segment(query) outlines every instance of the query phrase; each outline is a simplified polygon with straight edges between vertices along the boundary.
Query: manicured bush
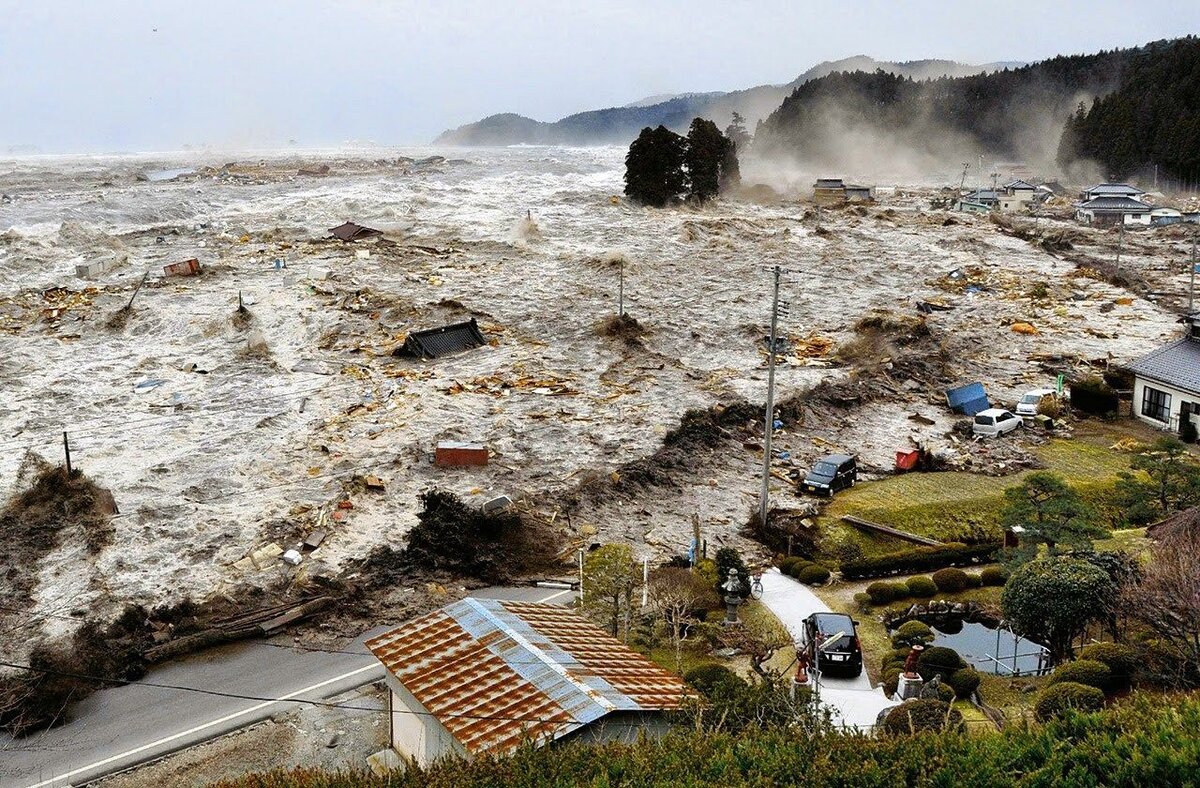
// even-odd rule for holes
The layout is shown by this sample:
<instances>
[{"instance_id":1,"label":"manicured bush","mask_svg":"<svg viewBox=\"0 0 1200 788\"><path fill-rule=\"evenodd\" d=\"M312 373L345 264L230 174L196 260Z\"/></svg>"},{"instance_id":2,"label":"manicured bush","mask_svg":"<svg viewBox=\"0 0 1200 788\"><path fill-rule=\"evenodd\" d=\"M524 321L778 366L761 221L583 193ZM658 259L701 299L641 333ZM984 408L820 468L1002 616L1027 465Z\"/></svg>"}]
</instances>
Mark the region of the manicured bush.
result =
<instances>
[{"instance_id":1,"label":"manicured bush","mask_svg":"<svg viewBox=\"0 0 1200 788\"><path fill-rule=\"evenodd\" d=\"M1112 673L1108 666L1097 660L1081 659L1074 662L1066 663L1057 667L1049 679L1050 684L1069 682L1082 684L1106 691L1112 685Z\"/></svg>"},{"instance_id":2,"label":"manicured bush","mask_svg":"<svg viewBox=\"0 0 1200 788\"><path fill-rule=\"evenodd\" d=\"M908 594L913 597L920 598L929 598L935 595L938 589L936 583L931 578L924 576L916 576L909 579L906 583Z\"/></svg>"},{"instance_id":3,"label":"manicured bush","mask_svg":"<svg viewBox=\"0 0 1200 788\"><path fill-rule=\"evenodd\" d=\"M807 559L801 559L796 561L789 563L788 568L783 572L794 579L796 579L800 571L814 563Z\"/></svg>"},{"instance_id":4,"label":"manicured bush","mask_svg":"<svg viewBox=\"0 0 1200 788\"><path fill-rule=\"evenodd\" d=\"M884 730L892 735L904 735L924 731L939 731L959 728L962 724L962 715L946 702L941 700L921 699L903 703L889 711L885 719Z\"/></svg>"},{"instance_id":5,"label":"manicured bush","mask_svg":"<svg viewBox=\"0 0 1200 788\"><path fill-rule=\"evenodd\" d=\"M1078 654L1080 660L1092 660L1105 664L1110 670L1112 686L1116 688L1127 686L1130 682L1138 664L1138 654L1136 649L1127 645L1109 642L1088 644Z\"/></svg>"},{"instance_id":6,"label":"manicured bush","mask_svg":"<svg viewBox=\"0 0 1200 788\"><path fill-rule=\"evenodd\" d=\"M926 649L922 652L918 660L918 671L923 678L928 681L935 675L941 675L944 680L956 671L966 666L966 664L955 650L940 646L934 646Z\"/></svg>"},{"instance_id":7,"label":"manicured bush","mask_svg":"<svg viewBox=\"0 0 1200 788\"><path fill-rule=\"evenodd\" d=\"M884 670L893 667L901 670L905 664L911 649L908 647L898 647L884 653L881 662L881 669Z\"/></svg>"},{"instance_id":8,"label":"manicured bush","mask_svg":"<svg viewBox=\"0 0 1200 788\"><path fill-rule=\"evenodd\" d=\"M1104 693L1097 688L1073 682L1061 682L1049 686L1040 692L1035 704L1035 716L1040 721L1045 722L1061 716L1072 709L1084 712L1098 711L1103 707Z\"/></svg>"},{"instance_id":9,"label":"manicured bush","mask_svg":"<svg viewBox=\"0 0 1200 788\"><path fill-rule=\"evenodd\" d=\"M892 697L897 692L899 678L902 672L901 668L889 668L881 672L882 688L886 697Z\"/></svg>"},{"instance_id":10,"label":"manicured bush","mask_svg":"<svg viewBox=\"0 0 1200 788\"><path fill-rule=\"evenodd\" d=\"M884 605L896 599L896 593L895 584L884 582L876 582L868 585L865 591L875 605Z\"/></svg>"},{"instance_id":11,"label":"manicured bush","mask_svg":"<svg viewBox=\"0 0 1200 788\"><path fill-rule=\"evenodd\" d=\"M807 559L796 556L791 556L784 558L778 562L778 567L782 573L791 575L791 568L797 564L805 564L811 562Z\"/></svg>"},{"instance_id":12,"label":"manicured bush","mask_svg":"<svg viewBox=\"0 0 1200 788\"><path fill-rule=\"evenodd\" d=\"M934 637L932 629L926 624L917 620L910 620L901 625L892 635L892 646L897 649L910 647L917 644L925 645L932 641Z\"/></svg>"},{"instance_id":13,"label":"manicured bush","mask_svg":"<svg viewBox=\"0 0 1200 788\"><path fill-rule=\"evenodd\" d=\"M984 586L1002 586L1007 582L1008 576L1008 572L1001 566L988 566L981 571L979 576Z\"/></svg>"},{"instance_id":14,"label":"manicured bush","mask_svg":"<svg viewBox=\"0 0 1200 788\"><path fill-rule=\"evenodd\" d=\"M981 575L978 573L967 573L966 575L968 588L980 588L983 584Z\"/></svg>"},{"instance_id":15,"label":"manicured bush","mask_svg":"<svg viewBox=\"0 0 1200 788\"><path fill-rule=\"evenodd\" d=\"M850 580L883 577L898 574L909 574L935 570L949 566L967 566L988 561L1002 546L998 543L977 544L979 545L949 544L939 547L920 547L908 550L843 562L841 569L843 577Z\"/></svg>"},{"instance_id":16,"label":"manicured bush","mask_svg":"<svg viewBox=\"0 0 1200 788\"><path fill-rule=\"evenodd\" d=\"M954 568L945 568L934 572L932 577L937 589L943 592L950 593L961 591L967 588L968 584L967 573L960 569Z\"/></svg>"},{"instance_id":17,"label":"manicured bush","mask_svg":"<svg viewBox=\"0 0 1200 788\"><path fill-rule=\"evenodd\" d=\"M853 600L860 611L867 612L874 603L870 595L864 592L859 592L854 595Z\"/></svg>"},{"instance_id":18,"label":"manicured bush","mask_svg":"<svg viewBox=\"0 0 1200 788\"><path fill-rule=\"evenodd\" d=\"M705 664L691 669L685 673L684 678L687 683L706 696L711 694L714 689L722 685L730 685L745 684L744 680L727 667L717 664Z\"/></svg>"},{"instance_id":19,"label":"manicured bush","mask_svg":"<svg viewBox=\"0 0 1200 788\"><path fill-rule=\"evenodd\" d=\"M978 687L981 681L981 675L973 667L961 668L950 675L947 681L957 697L963 699L969 699Z\"/></svg>"},{"instance_id":20,"label":"manicured bush","mask_svg":"<svg viewBox=\"0 0 1200 788\"><path fill-rule=\"evenodd\" d=\"M811 563L801 568L795 576L798 581L807 585L817 585L825 582L829 580L831 576L830 570L823 566L815 563Z\"/></svg>"}]
</instances>

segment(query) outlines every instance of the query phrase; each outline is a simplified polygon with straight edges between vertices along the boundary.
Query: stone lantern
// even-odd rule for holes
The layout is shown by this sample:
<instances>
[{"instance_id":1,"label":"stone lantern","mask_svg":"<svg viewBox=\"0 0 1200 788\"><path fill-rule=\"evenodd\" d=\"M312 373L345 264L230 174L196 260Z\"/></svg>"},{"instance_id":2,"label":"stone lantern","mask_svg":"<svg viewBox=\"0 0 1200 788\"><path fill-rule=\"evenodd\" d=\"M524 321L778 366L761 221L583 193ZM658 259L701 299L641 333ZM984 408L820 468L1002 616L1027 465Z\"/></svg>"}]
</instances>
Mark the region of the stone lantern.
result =
<instances>
[{"instance_id":1,"label":"stone lantern","mask_svg":"<svg viewBox=\"0 0 1200 788\"><path fill-rule=\"evenodd\" d=\"M742 585L736 569L729 568L727 579L719 586L725 593L723 599L727 606L726 617L722 624L727 626L739 623L737 610L739 605L745 601L742 592Z\"/></svg>"}]
</instances>

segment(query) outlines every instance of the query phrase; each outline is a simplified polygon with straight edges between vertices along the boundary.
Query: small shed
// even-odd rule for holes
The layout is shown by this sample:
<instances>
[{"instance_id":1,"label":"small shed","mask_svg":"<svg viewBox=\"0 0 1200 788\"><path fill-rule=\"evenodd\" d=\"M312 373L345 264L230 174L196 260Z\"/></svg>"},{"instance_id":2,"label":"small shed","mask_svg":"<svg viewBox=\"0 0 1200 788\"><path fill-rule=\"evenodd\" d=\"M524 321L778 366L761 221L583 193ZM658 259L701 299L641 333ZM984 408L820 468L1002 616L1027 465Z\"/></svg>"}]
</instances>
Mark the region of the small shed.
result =
<instances>
[{"instance_id":1,"label":"small shed","mask_svg":"<svg viewBox=\"0 0 1200 788\"><path fill-rule=\"evenodd\" d=\"M681 707L689 693L683 681L607 634L574 611L558 605L466 598L366 641L367 647L387 669L391 747L403 758L425 767L442 757L508 753L526 743L539 747L566 740L589 742L636 741L639 735L660 735L669 728L665 714Z\"/></svg>"}]
</instances>

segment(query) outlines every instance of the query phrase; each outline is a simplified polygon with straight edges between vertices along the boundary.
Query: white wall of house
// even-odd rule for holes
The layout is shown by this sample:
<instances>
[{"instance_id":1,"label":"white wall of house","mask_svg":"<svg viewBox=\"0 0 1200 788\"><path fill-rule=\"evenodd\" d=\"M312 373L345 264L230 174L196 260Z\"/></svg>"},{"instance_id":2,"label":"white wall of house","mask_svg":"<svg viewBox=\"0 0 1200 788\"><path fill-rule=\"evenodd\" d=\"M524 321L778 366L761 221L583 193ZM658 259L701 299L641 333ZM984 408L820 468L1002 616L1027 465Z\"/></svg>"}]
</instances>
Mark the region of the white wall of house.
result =
<instances>
[{"instance_id":1,"label":"white wall of house","mask_svg":"<svg viewBox=\"0 0 1200 788\"><path fill-rule=\"evenodd\" d=\"M1145 422L1162 429L1178 432L1181 407L1183 402L1200 403L1200 392L1189 392L1152 380L1136 376L1134 385L1132 409L1135 416ZM1171 397L1167 413L1167 421L1163 421L1158 418L1143 414L1146 387L1165 393ZM1200 419L1194 414L1190 414L1191 420L1200 428Z\"/></svg>"},{"instance_id":2,"label":"white wall of house","mask_svg":"<svg viewBox=\"0 0 1200 788\"><path fill-rule=\"evenodd\" d=\"M436 718L429 714L399 682L389 677L391 721L391 746L397 753L421 766L428 766L440 757L453 754L466 755L466 750Z\"/></svg>"}]
</instances>

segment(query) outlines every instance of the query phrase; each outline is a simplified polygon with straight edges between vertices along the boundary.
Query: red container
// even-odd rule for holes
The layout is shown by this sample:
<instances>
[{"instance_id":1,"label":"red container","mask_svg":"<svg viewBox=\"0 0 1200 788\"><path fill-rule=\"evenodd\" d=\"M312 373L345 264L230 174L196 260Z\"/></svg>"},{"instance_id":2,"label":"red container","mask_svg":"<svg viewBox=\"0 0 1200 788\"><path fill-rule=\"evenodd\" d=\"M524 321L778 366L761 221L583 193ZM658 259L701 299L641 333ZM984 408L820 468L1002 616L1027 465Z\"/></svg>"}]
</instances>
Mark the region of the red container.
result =
<instances>
[{"instance_id":1,"label":"red container","mask_svg":"<svg viewBox=\"0 0 1200 788\"><path fill-rule=\"evenodd\" d=\"M488 449L480 444L449 441L442 441L437 444L435 455L435 464L439 466L453 467L458 466L482 466L488 464Z\"/></svg>"},{"instance_id":2,"label":"red container","mask_svg":"<svg viewBox=\"0 0 1200 788\"><path fill-rule=\"evenodd\" d=\"M164 266L164 273L168 276L190 276L198 274L201 269L199 261L195 258Z\"/></svg>"},{"instance_id":3,"label":"red container","mask_svg":"<svg viewBox=\"0 0 1200 788\"><path fill-rule=\"evenodd\" d=\"M911 451L897 451L895 454L895 466L897 470L913 470L917 465L921 453L916 450Z\"/></svg>"}]
</instances>

